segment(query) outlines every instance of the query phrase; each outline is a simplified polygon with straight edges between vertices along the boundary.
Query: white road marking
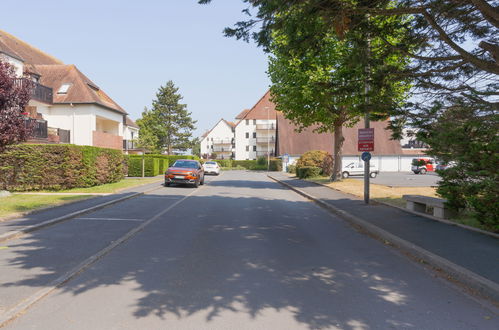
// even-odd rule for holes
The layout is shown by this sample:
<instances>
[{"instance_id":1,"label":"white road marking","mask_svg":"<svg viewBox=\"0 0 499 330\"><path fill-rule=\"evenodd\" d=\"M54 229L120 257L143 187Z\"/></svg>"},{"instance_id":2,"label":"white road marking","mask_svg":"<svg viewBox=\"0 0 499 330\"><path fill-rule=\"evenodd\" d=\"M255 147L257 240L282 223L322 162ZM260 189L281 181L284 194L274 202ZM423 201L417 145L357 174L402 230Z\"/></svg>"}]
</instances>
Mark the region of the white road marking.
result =
<instances>
[{"instance_id":1,"label":"white road marking","mask_svg":"<svg viewBox=\"0 0 499 330\"><path fill-rule=\"evenodd\" d=\"M77 220L89 220L106 221L129 221L142 222L146 220L144 219L134 219L116 218L91 218L84 217L80 218L77 218Z\"/></svg>"}]
</instances>

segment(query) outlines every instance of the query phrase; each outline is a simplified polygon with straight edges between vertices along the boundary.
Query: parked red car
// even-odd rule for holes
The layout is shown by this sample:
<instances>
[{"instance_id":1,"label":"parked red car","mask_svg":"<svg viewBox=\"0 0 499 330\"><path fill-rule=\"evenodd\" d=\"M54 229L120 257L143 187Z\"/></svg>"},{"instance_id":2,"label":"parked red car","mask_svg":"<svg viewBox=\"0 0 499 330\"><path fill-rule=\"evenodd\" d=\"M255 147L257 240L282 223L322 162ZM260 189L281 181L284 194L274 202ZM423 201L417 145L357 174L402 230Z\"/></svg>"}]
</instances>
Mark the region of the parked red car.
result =
<instances>
[{"instance_id":1,"label":"parked red car","mask_svg":"<svg viewBox=\"0 0 499 330\"><path fill-rule=\"evenodd\" d=\"M199 162L195 160L181 159L176 161L172 166L168 168L165 174L165 186L168 187L173 183L184 184L188 184L192 185L197 188L200 185L204 185L204 172L203 168Z\"/></svg>"},{"instance_id":2,"label":"parked red car","mask_svg":"<svg viewBox=\"0 0 499 330\"><path fill-rule=\"evenodd\" d=\"M413 158L412 163L411 170L416 174L425 174L428 172L433 172L435 171L434 160L430 158Z\"/></svg>"}]
</instances>

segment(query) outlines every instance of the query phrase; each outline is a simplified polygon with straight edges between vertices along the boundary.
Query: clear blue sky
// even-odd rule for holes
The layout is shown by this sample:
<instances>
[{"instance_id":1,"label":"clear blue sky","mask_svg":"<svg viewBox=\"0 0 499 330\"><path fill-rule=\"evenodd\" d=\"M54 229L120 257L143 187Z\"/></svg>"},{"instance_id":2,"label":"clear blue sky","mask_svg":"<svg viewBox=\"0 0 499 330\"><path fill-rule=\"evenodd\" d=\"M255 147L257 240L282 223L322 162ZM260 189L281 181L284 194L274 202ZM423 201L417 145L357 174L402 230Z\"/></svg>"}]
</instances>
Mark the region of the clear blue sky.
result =
<instances>
[{"instance_id":1,"label":"clear blue sky","mask_svg":"<svg viewBox=\"0 0 499 330\"><path fill-rule=\"evenodd\" d=\"M145 105L149 107L159 86L173 79L194 117L198 121L195 137L210 128L222 117L231 121L242 109L252 107L266 91L270 83L266 74L267 56L254 45L223 36L222 29L245 17L240 11L245 8L241 0L214 0L211 5L199 5L196 0L145 0L135 1L113 0L58 1L52 0L25 0L21 2L11 1L2 3L0 14L0 28L69 64L74 64L128 112L133 119L138 119Z\"/></svg>"}]
</instances>

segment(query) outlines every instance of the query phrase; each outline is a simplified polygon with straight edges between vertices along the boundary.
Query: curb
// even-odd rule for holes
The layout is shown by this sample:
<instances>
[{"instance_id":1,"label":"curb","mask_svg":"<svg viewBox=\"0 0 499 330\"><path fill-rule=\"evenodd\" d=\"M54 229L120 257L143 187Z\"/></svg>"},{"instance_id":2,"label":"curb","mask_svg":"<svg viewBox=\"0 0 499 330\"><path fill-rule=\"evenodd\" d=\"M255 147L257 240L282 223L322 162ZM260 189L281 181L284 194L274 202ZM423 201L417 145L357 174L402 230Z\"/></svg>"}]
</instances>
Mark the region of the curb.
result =
<instances>
[{"instance_id":1,"label":"curb","mask_svg":"<svg viewBox=\"0 0 499 330\"><path fill-rule=\"evenodd\" d=\"M268 175L268 177L286 187L307 198L352 224L360 227L370 233L380 238L389 242L416 257L423 260L432 266L442 270L453 277L460 282L465 284L478 291L481 295L499 302L499 284L493 282L446 259L439 256L420 247L368 222L350 214L349 213L319 199L287 183Z\"/></svg>"},{"instance_id":2,"label":"curb","mask_svg":"<svg viewBox=\"0 0 499 330\"><path fill-rule=\"evenodd\" d=\"M96 205L82 210L77 211L55 218L34 225L28 226L19 230L11 231L0 235L0 242L4 242L12 239L17 238L27 233L42 229L49 226L68 220L87 213L101 209L106 207L138 196L160 188L156 187L155 188L149 189L142 192L131 193L131 194L123 197Z\"/></svg>"}]
</instances>

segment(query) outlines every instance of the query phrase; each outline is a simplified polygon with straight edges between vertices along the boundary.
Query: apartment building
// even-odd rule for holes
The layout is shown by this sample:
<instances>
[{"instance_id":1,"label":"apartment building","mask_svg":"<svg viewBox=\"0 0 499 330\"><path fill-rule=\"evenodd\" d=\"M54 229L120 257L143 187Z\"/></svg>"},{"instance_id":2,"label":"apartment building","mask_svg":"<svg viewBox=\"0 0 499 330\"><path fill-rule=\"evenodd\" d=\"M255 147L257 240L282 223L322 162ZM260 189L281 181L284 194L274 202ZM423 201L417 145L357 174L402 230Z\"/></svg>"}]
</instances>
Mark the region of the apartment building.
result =
<instances>
[{"instance_id":1,"label":"apartment building","mask_svg":"<svg viewBox=\"0 0 499 330\"><path fill-rule=\"evenodd\" d=\"M245 110L237 116L239 120L235 127L235 153L234 158L237 160L253 160L260 157L275 156L277 126L275 104L270 101L270 91L267 91L263 97L249 110Z\"/></svg>"},{"instance_id":2,"label":"apartment building","mask_svg":"<svg viewBox=\"0 0 499 330\"><path fill-rule=\"evenodd\" d=\"M235 143L234 136L234 131L235 123L220 119L214 127L203 135L200 142L201 154L203 158L228 159L234 158L234 147Z\"/></svg>"},{"instance_id":3,"label":"apartment building","mask_svg":"<svg viewBox=\"0 0 499 330\"><path fill-rule=\"evenodd\" d=\"M0 60L6 61L13 65L20 80L27 79L32 80L35 86L32 97L27 110L31 119L36 121L35 136L41 142L59 142L111 148L123 150L124 146L123 142L126 131L126 124L127 112L122 108L74 65L68 65L19 39L6 32L0 30Z\"/></svg>"}]
</instances>

